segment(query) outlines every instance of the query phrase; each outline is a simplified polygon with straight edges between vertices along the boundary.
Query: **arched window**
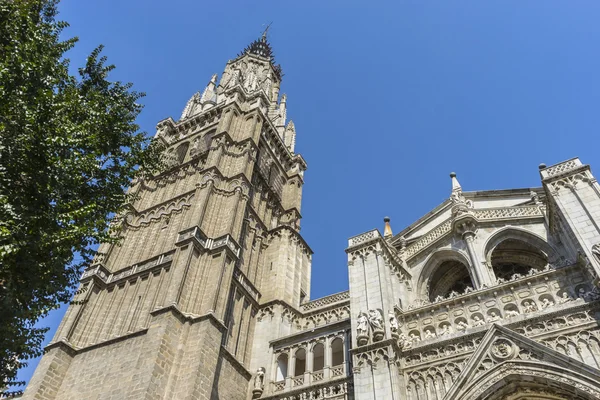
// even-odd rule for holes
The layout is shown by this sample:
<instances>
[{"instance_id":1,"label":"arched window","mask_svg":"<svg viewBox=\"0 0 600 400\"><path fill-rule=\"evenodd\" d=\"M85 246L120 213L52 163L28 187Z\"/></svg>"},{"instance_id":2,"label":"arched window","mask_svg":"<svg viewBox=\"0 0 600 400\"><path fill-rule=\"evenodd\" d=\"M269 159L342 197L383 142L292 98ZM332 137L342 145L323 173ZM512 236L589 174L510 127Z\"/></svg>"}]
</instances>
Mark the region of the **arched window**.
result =
<instances>
[{"instance_id":1,"label":"arched window","mask_svg":"<svg viewBox=\"0 0 600 400\"><path fill-rule=\"evenodd\" d=\"M313 348L313 371L319 371L323 369L324 367L324 347L322 343L317 343Z\"/></svg>"},{"instance_id":2,"label":"arched window","mask_svg":"<svg viewBox=\"0 0 600 400\"><path fill-rule=\"evenodd\" d=\"M340 365L344 363L344 348L343 341L341 338L337 338L331 342L331 354L332 366L336 366Z\"/></svg>"},{"instance_id":3,"label":"arched window","mask_svg":"<svg viewBox=\"0 0 600 400\"><path fill-rule=\"evenodd\" d=\"M288 373L288 355L286 354L282 354L277 358L276 377L276 381L279 381L283 380L287 377Z\"/></svg>"},{"instance_id":4,"label":"arched window","mask_svg":"<svg viewBox=\"0 0 600 400\"><path fill-rule=\"evenodd\" d=\"M306 350L303 348L300 349L295 352L295 365L294 372L295 376L298 376L303 375L306 370Z\"/></svg>"},{"instance_id":5,"label":"arched window","mask_svg":"<svg viewBox=\"0 0 600 400\"><path fill-rule=\"evenodd\" d=\"M176 152L177 161L180 165L184 160L188 150L189 144L189 142L187 142L180 144L177 148L175 154Z\"/></svg>"},{"instance_id":6,"label":"arched window","mask_svg":"<svg viewBox=\"0 0 600 400\"><path fill-rule=\"evenodd\" d=\"M461 294L465 292L467 288L475 288L467 268L463 263L457 260L448 260L441 263L435 270L429 280L429 300L433 302L439 297L447 297L452 293Z\"/></svg>"},{"instance_id":7,"label":"arched window","mask_svg":"<svg viewBox=\"0 0 600 400\"><path fill-rule=\"evenodd\" d=\"M510 238L503 241L495 247L491 254L491 261L493 270L497 279L509 280L516 274L524 276L528 274L533 270L540 271L549 263L545 254L533 245L517 239Z\"/></svg>"}]
</instances>

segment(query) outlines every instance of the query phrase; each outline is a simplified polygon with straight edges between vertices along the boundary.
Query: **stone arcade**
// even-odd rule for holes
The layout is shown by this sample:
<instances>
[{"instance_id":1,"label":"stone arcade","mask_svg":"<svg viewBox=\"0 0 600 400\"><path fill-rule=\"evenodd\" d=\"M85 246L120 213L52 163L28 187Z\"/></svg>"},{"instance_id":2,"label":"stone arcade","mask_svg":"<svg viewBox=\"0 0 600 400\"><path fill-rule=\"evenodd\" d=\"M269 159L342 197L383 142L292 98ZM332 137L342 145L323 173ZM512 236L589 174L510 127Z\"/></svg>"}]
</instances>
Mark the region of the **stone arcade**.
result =
<instances>
[{"instance_id":1,"label":"stone arcade","mask_svg":"<svg viewBox=\"0 0 600 400\"><path fill-rule=\"evenodd\" d=\"M383 236L376 229L348 239L349 291L310 301L311 251L299 232L301 199L306 163L294 150L297 129L286 117L286 96L279 93L282 74L264 34L227 65L219 81L214 75L203 92L192 96L178 121L168 118L158 123L156 139L167 144L168 169L153 178L133 183L130 191L140 196L119 220L125 237L121 246L102 245L94 263L81 276L81 304L71 305L26 390L24 399L211 399L234 400L258 399L305 400L330 399L462 400L481 399L600 399L600 293L595 285L600 269L600 187L587 166L575 158L550 167L540 166L541 188L464 192L453 173L448 199L413 224L394 236L387 218Z\"/></svg>"}]
</instances>

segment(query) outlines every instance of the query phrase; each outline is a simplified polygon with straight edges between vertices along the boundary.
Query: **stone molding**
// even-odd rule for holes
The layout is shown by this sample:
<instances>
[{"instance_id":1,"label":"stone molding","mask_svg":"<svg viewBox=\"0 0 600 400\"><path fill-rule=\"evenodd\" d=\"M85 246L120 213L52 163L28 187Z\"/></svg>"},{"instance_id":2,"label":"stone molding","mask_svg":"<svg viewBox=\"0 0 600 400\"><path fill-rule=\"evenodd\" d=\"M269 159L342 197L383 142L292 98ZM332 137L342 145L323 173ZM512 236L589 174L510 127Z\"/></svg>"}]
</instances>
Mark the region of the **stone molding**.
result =
<instances>
[{"instance_id":1,"label":"stone molding","mask_svg":"<svg viewBox=\"0 0 600 400\"><path fill-rule=\"evenodd\" d=\"M276 315L274 307L278 304L281 308L281 318L289 323L294 325L298 331L289 336L299 335L324 326L331 326L342 321L348 321L350 317L350 303L349 299L342 302L333 303L323 307L305 312L301 311L281 300L274 300L261 305L258 310L257 317L258 322L269 316L272 318Z\"/></svg>"},{"instance_id":2,"label":"stone molding","mask_svg":"<svg viewBox=\"0 0 600 400\"><path fill-rule=\"evenodd\" d=\"M349 394L353 393L353 380L349 376L337 379L332 379L325 382L304 387L282 393L264 396L260 399L277 400L298 400L303 399L307 400L346 399Z\"/></svg>"},{"instance_id":3,"label":"stone molding","mask_svg":"<svg viewBox=\"0 0 600 400\"><path fill-rule=\"evenodd\" d=\"M118 281L140 275L145 272L159 270L157 269L167 268L170 266L175 250L171 250L151 258L121 269L112 273L102 264L93 264L83 272L80 280L83 284L93 277L98 281L105 285L114 283Z\"/></svg>"},{"instance_id":4,"label":"stone molding","mask_svg":"<svg viewBox=\"0 0 600 400\"><path fill-rule=\"evenodd\" d=\"M217 251L223 248L227 250L236 260L239 258L241 251L241 247L230 234L220 236L216 238L208 238L197 225L196 226L180 231L176 240L175 245L180 247L191 241L192 241L201 249L212 251Z\"/></svg>"},{"instance_id":5,"label":"stone molding","mask_svg":"<svg viewBox=\"0 0 600 400\"><path fill-rule=\"evenodd\" d=\"M321 298L315 299L300 305L300 310L304 312L310 311L336 303L349 300L350 299L349 295L349 291L344 291L338 293L332 294Z\"/></svg>"},{"instance_id":6,"label":"stone molding","mask_svg":"<svg viewBox=\"0 0 600 400\"><path fill-rule=\"evenodd\" d=\"M494 324L486 333L481 343L469 360L460 375L446 395L446 399L450 400L477 399L485 389L491 388L493 384L509 374L518 374L523 376L532 375L528 372L535 368L543 372L544 376L555 376L560 381L572 385L576 382L572 379L586 381L590 393L600 396L600 371L570 357L566 356L506 328ZM488 379L498 367L508 373L501 373L498 379ZM568 378L555 374L558 367L569 373ZM473 394L473 386L481 382L484 386ZM531 366L530 360L542 361Z\"/></svg>"},{"instance_id":7,"label":"stone molding","mask_svg":"<svg viewBox=\"0 0 600 400\"><path fill-rule=\"evenodd\" d=\"M524 206L503 207L495 208L473 209L469 212L477 223L483 223L503 221L517 219L519 220L531 218L545 218L544 212L545 208L537 205L526 205ZM452 219L449 219L439 224L428 232L417 238L409 245L406 247L405 254L408 260L430 247L435 243L447 235L452 232Z\"/></svg>"}]
</instances>

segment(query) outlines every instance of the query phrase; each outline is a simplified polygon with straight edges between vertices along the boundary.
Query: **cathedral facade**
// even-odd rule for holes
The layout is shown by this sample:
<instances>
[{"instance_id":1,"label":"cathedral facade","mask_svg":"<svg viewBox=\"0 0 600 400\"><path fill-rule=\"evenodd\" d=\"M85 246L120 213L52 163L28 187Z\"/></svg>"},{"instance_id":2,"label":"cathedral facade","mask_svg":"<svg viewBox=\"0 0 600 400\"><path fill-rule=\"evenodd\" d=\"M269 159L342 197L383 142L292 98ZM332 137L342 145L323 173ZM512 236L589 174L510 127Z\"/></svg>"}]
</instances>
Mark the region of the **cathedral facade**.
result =
<instances>
[{"instance_id":1,"label":"cathedral facade","mask_svg":"<svg viewBox=\"0 0 600 400\"><path fill-rule=\"evenodd\" d=\"M551 166L540 165L540 188L464 192L455 174L451 174L447 200L395 236L386 217L383 233L376 229L348 239L349 291L310 300L311 249L300 234L302 188L307 164L295 150L296 128L286 115L286 96L279 93L283 74L264 35L227 64L220 80L214 75L204 90L191 97L178 121L169 118L159 122L155 139L165 143L166 171L132 184L129 192L136 195L128 212L118 218L124 239L120 245L101 245L94 263L83 272L79 290L23 395L23 399L55 400L108 399L335 400L350 399L435 400L600 399L600 292L597 288L600 269L600 188L589 167L576 158Z\"/></svg>"}]
</instances>

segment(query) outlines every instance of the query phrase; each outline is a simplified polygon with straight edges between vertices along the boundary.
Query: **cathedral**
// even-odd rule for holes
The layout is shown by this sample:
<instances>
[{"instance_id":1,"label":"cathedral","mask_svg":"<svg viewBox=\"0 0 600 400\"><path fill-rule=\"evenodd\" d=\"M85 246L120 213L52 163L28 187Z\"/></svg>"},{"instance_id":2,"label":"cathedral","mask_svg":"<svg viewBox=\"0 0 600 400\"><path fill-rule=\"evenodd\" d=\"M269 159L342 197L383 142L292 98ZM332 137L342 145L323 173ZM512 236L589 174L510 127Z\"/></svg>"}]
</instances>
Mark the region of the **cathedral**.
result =
<instances>
[{"instance_id":1,"label":"cathedral","mask_svg":"<svg viewBox=\"0 0 600 400\"><path fill-rule=\"evenodd\" d=\"M346 249L350 290L316 299L310 297L312 250L300 233L302 191L307 163L295 150L296 127L287 117L286 94L280 94L282 68L277 64L265 34L227 63L220 78L214 74L203 91L192 95L179 119L160 120L154 140L166 144L164 172L133 182L128 191L135 197L127 211L114 222L122 225L123 241L118 245L102 244L94 261L81 275L81 286L23 395L26 400L146 399L295 400L484 400L600 400L600 289L600 187L588 166L575 158L551 166L539 165L540 187L486 191L463 191L456 174L449 175L447 200L395 235L388 217L384 219L383 234L377 228L350 238Z\"/></svg>"}]
</instances>

